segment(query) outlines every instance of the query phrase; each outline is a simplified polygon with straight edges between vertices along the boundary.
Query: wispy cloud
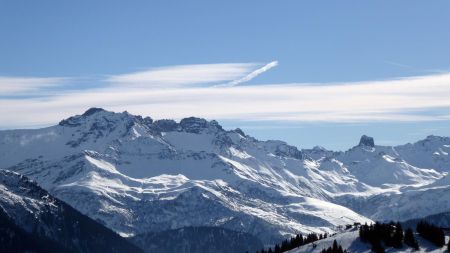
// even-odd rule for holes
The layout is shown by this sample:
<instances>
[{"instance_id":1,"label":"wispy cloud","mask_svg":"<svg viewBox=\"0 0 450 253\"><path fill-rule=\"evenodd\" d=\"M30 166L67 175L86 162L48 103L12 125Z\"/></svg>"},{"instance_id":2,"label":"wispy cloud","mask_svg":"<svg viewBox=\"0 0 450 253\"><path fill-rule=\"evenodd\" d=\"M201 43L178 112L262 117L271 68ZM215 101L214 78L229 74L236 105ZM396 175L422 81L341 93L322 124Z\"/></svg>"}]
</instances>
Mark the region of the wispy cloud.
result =
<instances>
[{"instance_id":1,"label":"wispy cloud","mask_svg":"<svg viewBox=\"0 0 450 253\"><path fill-rule=\"evenodd\" d=\"M46 78L38 77L0 77L0 96L7 96L22 95L27 94L25 95L30 95L35 92L41 91L44 89L59 86L65 83L69 78L51 77Z\"/></svg>"},{"instance_id":2,"label":"wispy cloud","mask_svg":"<svg viewBox=\"0 0 450 253\"><path fill-rule=\"evenodd\" d=\"M225 85L226 86L235 86L242 83L247 82L253 79L259 75L277 66L278 66L278 61L273 61L269 63L260 68L257 69L245 76L236 80L234 80Z\"/></svg>"},{"instance_id":3,"label":"wispy cloud","mask_svg":"<svg viewBox=\"0 0 450 253\"><path fill-rule=\"evenodd\" d=\"M210 84L215 84L237 79L250 74L259 65L254 63L224 63L222 64L208 64L186 65L173 66L154 68L143 71L126 74L110 76L105 80L113 85L132 88L166 88L183 87L195 85Z\"/></svg>"},{"instance_id":4,"label":"wispy cloud","mask_svg":"<svg viewBox=\"0 0 450 253\"><path fill-rule=\"evenodd\" d=\"M173 87L165 89L149 88L145 86L132 89L115 84L107 88L68 92L43 99L39 98L0 99L0 108L1 128L54 123L63 118L83 112L86 108L94 106L116 111L127 111L156 118L173 118L178 119L189 116L196 116L214 119L224 119L262 121L329 122L363 122L386 121L419 121L450 120L450 73L391 80L333 84L283 84L248 86L214 87ZM428 113L433 110L440 113Z\"/></svg>"}]
</instances>

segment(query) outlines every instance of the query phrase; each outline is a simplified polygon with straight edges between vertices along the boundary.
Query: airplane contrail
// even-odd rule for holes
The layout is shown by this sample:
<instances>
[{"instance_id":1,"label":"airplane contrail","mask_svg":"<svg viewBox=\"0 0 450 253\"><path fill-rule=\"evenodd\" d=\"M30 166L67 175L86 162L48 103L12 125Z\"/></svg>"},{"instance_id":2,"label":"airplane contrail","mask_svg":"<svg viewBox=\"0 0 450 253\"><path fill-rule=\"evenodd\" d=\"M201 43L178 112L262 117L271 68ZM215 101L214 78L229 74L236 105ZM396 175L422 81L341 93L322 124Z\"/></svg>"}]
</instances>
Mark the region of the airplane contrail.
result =
<instances>
[{"instance_id":1,"label":"airplane contrail","mask_svg":"<svg viewBox=\"0 0 450 253\"><path fill-rule=\"evenodd\" d=\"M278 65L278 61L273 61L269 63L260 68L257 69L245 76L239 79L235 80L232 81L224 85L227 86L235 86L242 83L247 82L251 80L261 74L277 66Z\"/></svg>"}]
</instances>

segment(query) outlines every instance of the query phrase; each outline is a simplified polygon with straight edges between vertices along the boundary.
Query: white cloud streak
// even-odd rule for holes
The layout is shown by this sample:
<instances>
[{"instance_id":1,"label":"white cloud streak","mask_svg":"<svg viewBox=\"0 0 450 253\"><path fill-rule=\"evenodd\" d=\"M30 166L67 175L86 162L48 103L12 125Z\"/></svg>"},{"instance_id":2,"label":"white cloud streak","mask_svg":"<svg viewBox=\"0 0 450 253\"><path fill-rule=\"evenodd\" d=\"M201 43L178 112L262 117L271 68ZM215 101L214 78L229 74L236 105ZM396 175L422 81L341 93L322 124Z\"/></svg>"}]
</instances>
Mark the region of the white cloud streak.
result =
<instances>
[{"instance_id":1,"label":"white cloud streak","mask_svg":"<svg viewBox=\"0 0 450 253\"><path fill-rule=\"evenodd\" d=\"M278 61L273 61L269 63L260 68L257 69L245 76L241 78L228 83L224 86L235 86L249 81L253 79L259 75L277 66L278 66Z\"/></svg>"},{"instance_id":2,"label":"white cloud streak","mask_svg":"<svg viewBox=\"0 0 450 253\"><path fill-rule=\"evenodd\" d=\"M24 94L29 95L35 92L41 91L42 89L54 87L61 85L68 80L66 78L50 77L46 78L36 77L0 77L0 96L7 96L22 95Z\"/></svg>"},{"instance_id":3,"label":"white cloud streak","mask_svg":"<svg viewBox=\"0 0 450 253\"><path fill-rule=\"evenodd\" d=\"M189 87L164 89L144 88L129 89L125 87L115 86L109 88L70 92L43 99L34 98L8 99L0 99L0 109L1 127L6 128L19 126L23 127L55 123L68 116L81 113L88 108L94 106L116 111L127 111L156 118L173 118L178 119L190 116L205 117L211 119L223 119L265 121L328 122L364 122L387 121L419 121L450 120L450 74L434 75L392 80L334 84L287 84L225 87ZM441 114L429 113L434 110Z\"/></svg>"},{"instance_id":4,"label":"white cloud streak","mask_svg":"<svg viewBox=\"0 0 450 253\"><path fill-rule=\"evenodd\" d=\"M222 64L209 64L187 65L172 66L156 68L143 71L120 75L111 76L105 81L117 86L132 88L167 88L182 87L206 84L214 84L237 79L249 73L254 70L257 64L253 63L226 63Z\"/></svg>"}]
</instances>

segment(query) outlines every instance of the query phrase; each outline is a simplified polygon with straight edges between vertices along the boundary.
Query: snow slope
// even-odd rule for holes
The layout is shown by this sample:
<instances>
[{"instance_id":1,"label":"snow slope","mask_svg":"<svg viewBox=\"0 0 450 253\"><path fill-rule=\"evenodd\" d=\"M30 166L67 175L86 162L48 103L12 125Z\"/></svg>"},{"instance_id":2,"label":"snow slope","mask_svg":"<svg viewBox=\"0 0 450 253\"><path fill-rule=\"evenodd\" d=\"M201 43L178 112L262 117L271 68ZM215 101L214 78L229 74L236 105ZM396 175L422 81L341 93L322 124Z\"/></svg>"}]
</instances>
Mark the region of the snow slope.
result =
<instances>
[{"instance_id":1,"label":"snow slope","mask_svg":"<svg viewBox=\"0 0 450 253\"><path fill-rule=\"evenodd\" d=\"M450 189L445 177L449 170L448 156L449 138L430 136L423 142L395 147L375 146L369 141L365 141L345 152L332 152L319 147L309 150L300 150L281 141L258 141L239 130L224 130L217 122L191 117L177 122L170 120L153 120L148 117L144 118L126 113L115 113L92 107L82 115L75 116L62 121L56 126L33 130L14 130L0 131L0 167L16 171L34 179L45 189L87 215L102 222L111 229L126 236L191 226L216 226L249 233L258 237L267 245L283 237L298 233L335 231L338 226L350 223L392 218L413 216L413 212L394 206L391 202L403 198L405 203L422 195L424 203L430 198L437 202L439 209L450 210L450 202L439 200L437 196L447 194ZM369 208L366 203L376 198L380 208ZM420 215L432 214L434 210L425 210Z\"/></svg>"}]
</instances>

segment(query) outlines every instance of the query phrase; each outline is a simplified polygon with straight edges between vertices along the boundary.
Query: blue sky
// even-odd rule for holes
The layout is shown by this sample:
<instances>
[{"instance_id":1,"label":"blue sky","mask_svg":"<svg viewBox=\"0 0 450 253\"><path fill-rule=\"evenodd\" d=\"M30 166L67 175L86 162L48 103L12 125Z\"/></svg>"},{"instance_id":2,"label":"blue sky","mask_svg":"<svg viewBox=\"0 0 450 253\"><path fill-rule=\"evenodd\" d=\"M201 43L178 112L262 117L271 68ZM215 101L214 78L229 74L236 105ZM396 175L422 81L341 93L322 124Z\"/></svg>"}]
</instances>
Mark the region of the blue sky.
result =
<instances>
[{"instance_id":1,"label":"blue sky","mask_svg":"<svg viewBox=\"0 0 450 253\"><path fill-rule=\"evenodd\" d=\"M80 113L91 105L119 111L123 110L155 117L178 118L191 115L217 119L228 128L240 127L250 134L262 139L281 139L301 147L323 146L335 149L345 149L357 143L360 134L373 135L379 144L398 144L417 140L429 134L450 135L450 76L450 1L442 1L169 1L2 1L0 7L0 128L32 127L49 125L75 113Z\"/></svg>"}]
</instances>

